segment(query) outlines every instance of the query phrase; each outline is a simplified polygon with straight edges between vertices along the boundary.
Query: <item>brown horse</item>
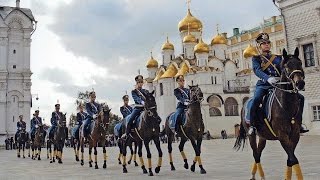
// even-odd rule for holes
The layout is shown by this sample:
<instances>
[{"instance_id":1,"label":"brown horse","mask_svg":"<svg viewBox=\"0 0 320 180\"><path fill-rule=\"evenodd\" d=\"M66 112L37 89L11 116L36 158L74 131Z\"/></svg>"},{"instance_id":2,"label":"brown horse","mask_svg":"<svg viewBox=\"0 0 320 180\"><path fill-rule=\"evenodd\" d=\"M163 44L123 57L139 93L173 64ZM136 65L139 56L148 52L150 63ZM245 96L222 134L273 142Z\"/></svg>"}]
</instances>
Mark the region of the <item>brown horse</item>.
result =
<instances>
[{"instance_id":1,"label":"brown horse","mask_svg":"<svg viewBox=\"0 0 320 180\"><path fill-rule=\"evenodd\" d=\"M16 143L18 147L17 148L17 157L20 158L21 150L22 149L23 158L25 158L25 150L26 144L29 140L29 136L28 133L27 133L25 128L22 128L19 132L16 138Z\"/></svg>"},{"instance_id":2,"label":"brown horse","mask_svg":"<svg viewBox=\"0 0 320 180\"><path fill-rule=\"evenodd\" d=\"M98 169L97 158L97 146L99 142L103 148L103 154L104 160L103 169L107 168L106 162L107 158L106 151L106 137L107 131L110 121L110 113L111 109L105 104L102 104L102 110L103 111L99 112L98 116L95 120L92 125L93 127L91 133L87 136L85 138L84 131L84 125L81 126L79 132L81 151L81 164L83 167L84 163L84 149L85 139L87 139L89 143L89 167L92 167L92 158L91 154L92 152L92 148L94 148L95 162L95 169Z\"/></svg>"},{"instance_id":3,"label":"brown horse","mask_svg":"<svg viewBox=\"0 0 320 180\"><path fill-rule=\"evenodd\" d=\"M188 164L187 158L184 152L184 146L187 140L189 139L192 145L195 152L195 157L192 165L190 168L191 171L194 172L196 163L200 164L199 165L201 175L207 173L203 167L201 157L200 158L201 150L202 138L204 130L204 125L201 112L201 103L203 99L203 94L200 88L197 84L196 86L189 86L190 90L190 103L186 112L186 125L179 124L177 134L177 136L182 137L179 145L179 149L182 157L184 161L184 169L188 169L189 165ZM170 115L169 115L166 120L165 128L162 134L165 133L168 137L168 144L169 160L171 167L171 171L176 170L173 164L172 153L172 143L174 136L174 134L169 125L169 121Z\"/></svg>"},{"instance_id":4,"label":"brown horse","mask_svg":"<svg viewBox=\"0 0 320 180\"><path fill-rule=\"evenodd\" d=\"M298 91L304 89L304 74L301 61L298 57L300 52L297 47L293 55L287 55L287 51L283 50L283 60L281 66L281 82L276 84L274 87L275 99L272 104L271 115L271 122L264 121L265 117L264 112L260 109L257 121L261 125L257 127L257 134L259 138L259 141L257 145L256 135L249 136L250 145L253 151L253 154L255 161L252 168L252 180L254 180L257 169L261 178L262 179L266 179L260 162L262 152L266 144L266 140L279 140L282 146L288 155L286 174L285 180L291 180L292 176L292 168L295 172L298 180L302 180L303 178L299 163L294 153L300 138L300 130L302 118L302 110L300 107L299 109L301 98ZM234 146L237 151L242 147L243 149L247 136L248 126L245 121L245 112L242 108L241 117L240 135L238 136Z\"/></svg>"},{"instance_id":5,"label":"brown horse","mask_svg":"<svg viewBox=\"0 0 320 180\"><path fill-rule=\"evenodd\" d=\"M62 164L63 146L64 147L65 140L67 136L66 117L66 113L62 114L62 115L57 124L56 130L53 135L53 137L50 137L50 135L48 132L49 139L47 142L47 147L49 148L50 162L51 163L55 162L55 158L57 159L59 164ZM54 151L52 154L52 143L54 147Z\"/></svg>"},{"instance_id":6,"label":"brown horse","mask_svg":"<svg viewBox=\"0 0 320 180\"><path fill-rule=\"evenodd\" d=\"M37 157L39 161L40 159L41 161L41 148L43 144L44 140L44 134L43 125L36 125L35 137L34 138L32 142L31 149L32 147L32 158L34 161Z\"/></svg>"},{"instance_id":7,"label":"brown horse","mask_svg":"<svg viewBox=\"0 0 320 180\"><path fill-rule=\"evenodd\" d=\"M150 93L143 94L145 103L144 110L140 115L141 120L140 121L139 128L134 128L126 139L122 140L121 151L123 155L123 159L122 163L123 167L123 173L127 173L126 162L126 155L127 151L126 149L127 145L129 145L132 140L137 143L138 147L138 153L142 170L144 174L148 173L145 167L144 162L142 155L142 144L144 143L147 153L148 162L149 176L153 176L152 167L151 154L149 144L152 139L155 144L158 151L158 163L156 168L154 172L159 173L162 165L162 151L160 145L160 140L159 136L160 132L159 117L157 113L157 107L155 99L153 95L154 91ZM127 115L126 119L130 117Z\"/></svg>"}]
</instances>

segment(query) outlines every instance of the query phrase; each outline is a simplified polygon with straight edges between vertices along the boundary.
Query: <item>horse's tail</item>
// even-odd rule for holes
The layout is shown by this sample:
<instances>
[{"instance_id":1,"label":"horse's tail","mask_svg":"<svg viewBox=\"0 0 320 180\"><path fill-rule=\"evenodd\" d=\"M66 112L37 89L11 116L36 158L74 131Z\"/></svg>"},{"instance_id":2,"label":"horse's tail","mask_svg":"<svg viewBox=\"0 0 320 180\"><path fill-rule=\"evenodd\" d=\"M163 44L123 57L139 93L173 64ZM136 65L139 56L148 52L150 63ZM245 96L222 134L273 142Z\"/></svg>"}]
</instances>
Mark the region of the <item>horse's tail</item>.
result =
<instances>
[{"instance_id":1,"label":"horse's tail","mask_svg":"<svg viewBox=\"0 0 320 180\"><path fill-rule=\"evenodd\" d=\"M239 151L242 146L242 150L244 148L247 136L246 131L242 122L242 121L241 119L240 125L240 129L239 134L236 138L236 141L233 148L234 149L237 151Z\"/></svg>"}]
</instances>

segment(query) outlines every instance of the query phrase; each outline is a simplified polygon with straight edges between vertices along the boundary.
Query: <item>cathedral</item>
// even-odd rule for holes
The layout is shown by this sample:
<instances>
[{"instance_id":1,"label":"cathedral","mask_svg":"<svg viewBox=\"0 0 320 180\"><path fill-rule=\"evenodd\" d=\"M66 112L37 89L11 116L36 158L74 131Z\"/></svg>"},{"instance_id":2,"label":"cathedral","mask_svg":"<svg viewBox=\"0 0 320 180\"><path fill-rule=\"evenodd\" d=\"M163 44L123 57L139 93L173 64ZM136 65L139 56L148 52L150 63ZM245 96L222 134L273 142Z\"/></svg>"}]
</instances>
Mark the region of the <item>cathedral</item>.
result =
<instances>
[{"instance_id":1,"label":"cathedral","mask_svg":"<svg viewBox=\"0 0 320 180\"><path fill-rule=\"evenodd\" d=\"M23 115L27 125L28 130L30 126L30 119L31 101L32 97L31 92L31 77L32 73L30 67L30 53L31 37L36 28L36 22L30 9L20 8L20 0L16 0L16 7L0 6L0 82L0 141L2 144L7 136L13 136L16 131L16 126L19 115Z\"/></svg>"},{"instance_id":2,"label":"cathedral","mask_svg":"<svg viewBox=\"0 0 320 180\"><path fill-rule=\"evenodd\" d=\"M240 123L240 111L245 101L249 98L257 80L251 69L251 57L256 52L255 43L255 39L259 33L264 32L268 33L272 42L272 53L279 54L286 44L285 36L283 30L283 19L279 16L274 16L269 19L265 20L263 25L252 29L239 31L239 28L234 28L231 37L226 34L217 32L209 43L204 41L202 37L203 22L192 14L189 7L186 15L178 24L178 29L180 34L182 46L182 50L177 52L174 45L170 41L168 37L161 48L162 60L158 61L151 56L146 65L148 73L145 88L150 91L155 90L155 95L158 107L158 112L164 123L165 119L170 113L175 111L177 101L173 93L177 85L174 78L180 75L185 75L186 85L199 85L204 94L204 100L202 103L202 115L206 129L214 136L218 136L222 130L226 130L227 133L231 135L235 133L235 125Z\"/></svg>"}]
</instances>

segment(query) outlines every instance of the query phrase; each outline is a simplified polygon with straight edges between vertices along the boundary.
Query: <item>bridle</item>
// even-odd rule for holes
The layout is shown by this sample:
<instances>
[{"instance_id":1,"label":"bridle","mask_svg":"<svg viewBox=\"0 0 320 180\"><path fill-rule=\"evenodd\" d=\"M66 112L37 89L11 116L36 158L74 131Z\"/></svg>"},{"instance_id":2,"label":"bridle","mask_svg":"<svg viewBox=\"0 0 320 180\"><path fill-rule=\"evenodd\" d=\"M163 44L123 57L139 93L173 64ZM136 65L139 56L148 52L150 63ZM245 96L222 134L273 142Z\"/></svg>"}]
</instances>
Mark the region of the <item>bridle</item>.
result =
<instances>
[{"instance_id":1,"label":"bridle","mask_svg":"<svg viewBox=\"0 0 320 180\"><path fill-rule=\"evenodd\" d=\"M285 77L287 80L287 82L279 82L275 83L275 85L272 84L270 85L277 89L284 92L291 93L298 93L300 91L297 87L296 84L293 79L293 75L297 73L299 73L303 74L303 71L301 70L297 70L299 69L294 70L290 73L289 74L286 68L284 68L282 72L282 73ZM292 89L285 89L278 86L276 85L290 85L290 84L292 85Z\"/></svg>"},{"instance_id":2,"label":"bridle","mask_svg":"<svg viewBox=\"0 0 320 180\"><path fill-rule=\"evenodd\" d=\"M203 95L201 98L200 96L200 92L199 94L200 88L197 87L195 91L193 91L191 87L190 92L190 100L189 105L195 103L200 103L204 100Z\"/></svg>"}]
</instances>

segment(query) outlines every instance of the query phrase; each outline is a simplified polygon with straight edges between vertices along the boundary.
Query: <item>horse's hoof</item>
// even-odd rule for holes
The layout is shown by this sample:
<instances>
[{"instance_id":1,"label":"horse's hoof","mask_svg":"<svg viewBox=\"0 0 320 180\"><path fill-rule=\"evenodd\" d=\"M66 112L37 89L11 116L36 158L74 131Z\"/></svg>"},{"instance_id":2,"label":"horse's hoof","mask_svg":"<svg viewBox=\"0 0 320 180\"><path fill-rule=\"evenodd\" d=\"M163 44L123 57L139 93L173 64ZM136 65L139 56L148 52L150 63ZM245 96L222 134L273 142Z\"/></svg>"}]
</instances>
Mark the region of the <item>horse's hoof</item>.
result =
<instances>
[{"instance_id":1,"label":"horse's hoof","mask_svg":"<svg viewBox=\"0 0 320 180\"><path fill-rule=\"evenodd\" d=\"M148 175L150 176L154 176L153 172L151 171L150 170Z\"/></svg>"},{"instance_id":2,"label":"horse's hoof","mask_svg":"<svg viewBox=\"0 0 320 180\"><path fill-rule=\"evenodd\" d=\"M89 163L89 167L92 167L92 163L90 161Z\"/></svg>"},{"instance_id":3,"label":"horse's hoof","mask_svg":"<svg viewBox=\"0 0 320 180\"><path fill-rule=\"evenodd\" d=\"M126 167L123 167L123 173L128 173L128 172Z\"/></svg>"},{"instance_id":4,"label":"horse's hoof","mask_svg":"<svg viewBox=\"0 0 320 180\"><path fill-rule=\"evenodd\" d=\"M85 165L84 164L84 161L82 159L81 161L81 166Z\"/></svg>"},{"instance_id":5,"label":"horse's hoof","mask_svg":"<svg viewBox=\"0 0 320 180\"><path fill-rule=\"evenodd\" d=\"M107 165L105 164L103 164L103 169L106 169L107 167Z\"/></svg>"},{"instance_id":6,"label":"horse's hoof","mask_svg":"<svg viewBox=\"0 0 320 180\"><path fill-rule=\"evenodd\" d=\"M95 169L99 169L97 164L96 166L95 164Z\"/></svg>"},{"instance_id":7,"label":"horse's hoof","mask_svg":"<svg viewBox=\"0 0 320 180\"><path fill-rule=\"evenodd\" d=\"M59 164L63 164L63 163L60 159L58 162Z\"/></svg>"},{"instance_id":8,"label":"horse's hoof","mask_svg":"<svg viewBox=\"0 0 320 180\"><path fill-rule=\"evenodd\" d=\"M79 158L77 156L76 159L77 163L79 160Z\"/></svg>"},{"instance_id":9,"label":"horse's hoof","mask_svg":"<svg viewBox=\"0 0 320 180\"><path fill-rule=\"evenodd\" d=\"M20 155L17 155L18 158L20 158Z\"/></svg>"},{"instance_id":10,"label":"horse's hoof","mask_svg":"<svg viewBox=\"0 0 320 180\"><path fill-rule=\"evenodd\" d=\"M160 172L160 168L162 167L158 166L155 168L155 173L159 174L158 173Z\"/></svg>"},{"instance_id":11,"label":"horse's hoof","mask_svg":"<svg viewBox=\"0 0 320 180\"><path fill-rule=\"evenodd\" d=\"M40 156L39 155L38 160L41 160Z\"/></svg>"},{"instance_id":12,"label":"horse's hoof","mask_svg":"<svg viewBox=\"0 0 320 180\"><path fill-rule=\"evenodd\" d=\"M206 170L202 168L200 171L201 174L206 174Z\"/></svg>"},{"instance_id":13,"label":"horse's hoof","mask_svg":"<svg viewBox=\"0 0 320 180\"><path fill-rule=\"evenodd\" d=\"M53 161L50 161L50 163L53 163Z\"/></svg>"},{"instance_id":14,"label":"horse's hoof","mask_svg":"<svg viewBox=\"0 0 320 180\"><path fill-rule=\"evenodd\" d=\"M148 172L145 167L144 165L141 167L143 171L143 174L147 174Z\"/></svg>"},{"instance_id":15,"label":"horse's hoof","mask_svg":"<svg viewBox=\"0 0 320 180\"><path fill-rule=\"evenodd\" d=\"M25 158L25 156L22 157Z\"/></svg>"},{"instance_id":16,"label":"horse's hoof","mask_svg":"<svg viewBox=\"0 0 320 180\"><path fill-rule=\"evenodd\" d=\"M51 160L54 162L55 162L55 159Z\"/></svg>"},{"instance_id":17,"label":"horse's hoof","mask_svg":"<svg viewBox=\"0 0 320 180\"><path fill-rule=\"evenodd\" d=\"M30 157L30 155L27 156Z\"/></svg>"},{"instance_id":18,"label":"horse's hoof","mask_svg":"<svg viewBox=\"0 0 320 180\"><path fill-rule=\"evenodd\" d=\"M193 165L195 164L191 165L190 170L193 172L195 172L195 165Z\"/></svg>"},{"instance_id":19,"label":"horse's hoof","mask_svg":"<svg viewBox=\"0 0 320 180\"><path fill-rule=\"evenodd\" d=\"M171 169L171 171L175 171L176 170L174 166L172 164Z\"/></svg>"},{"instance_id":20,"label":"horse's hoof","mask_svg":"<svg viewBox=\"0 0 320 180\"><path fill-rule=\"evenodd\" d=\"M126 163L131 164L131 160L130 160Z\"/></svg>"},{"instance_id":21,"label":"horse's hoof","mask_svg":"<svg viewBox=\"0 0 320 180\"><path fill-rule=\"evenodd\" d=\"M135 167L139 166L137 162L135 161L134 160Z\"/></svg>"},{"instance_id":22,"label":"horse's hoof","mask_svg":"<svg viewBox=\"0 0 320 180\"><path fill-rule=\"evenodd\" d=\"M186 169L190 168L189 167L187 162L185 162L184 167Z\"/></svg>"}]
</instances>

